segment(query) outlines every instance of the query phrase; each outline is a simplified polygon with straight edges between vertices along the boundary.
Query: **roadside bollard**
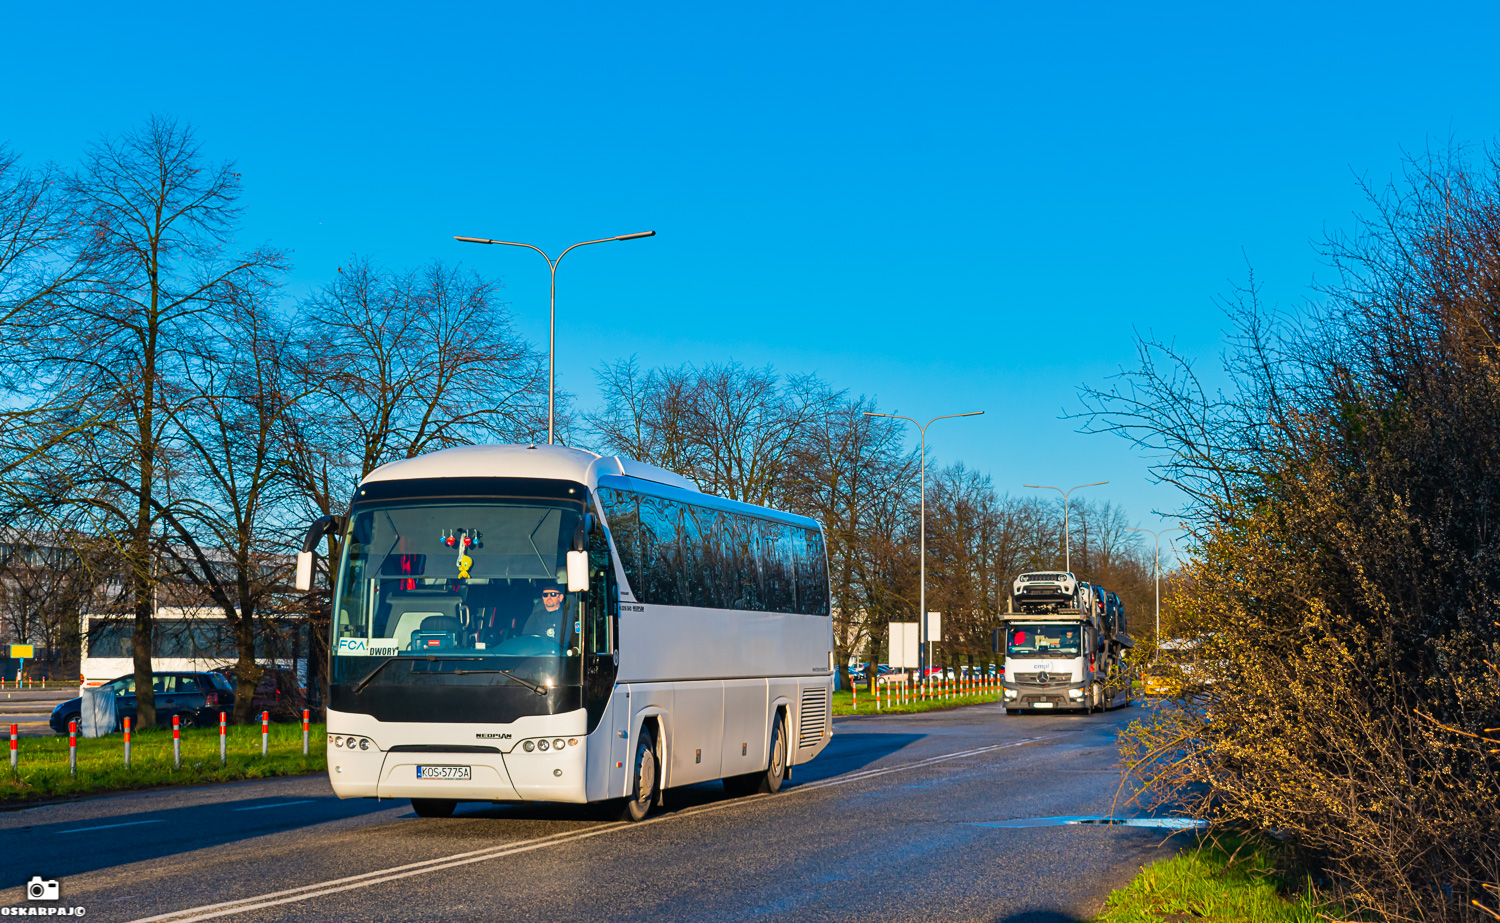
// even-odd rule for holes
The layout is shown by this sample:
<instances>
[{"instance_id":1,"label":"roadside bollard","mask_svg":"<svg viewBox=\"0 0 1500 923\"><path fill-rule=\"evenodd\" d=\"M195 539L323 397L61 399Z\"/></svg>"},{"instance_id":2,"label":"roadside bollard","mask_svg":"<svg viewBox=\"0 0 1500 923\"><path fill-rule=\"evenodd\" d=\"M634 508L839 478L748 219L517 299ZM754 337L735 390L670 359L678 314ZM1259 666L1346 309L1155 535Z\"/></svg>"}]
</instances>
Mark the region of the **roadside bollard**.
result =
<instances>
[{"instance_id":1,"label":"roadside bollard","mask_svg":"<svg viewBox=\"0 0 1500 923\"><path fill-rule=\"evenodd\" d=\"M69 751L70 777L76 777L77 763L77 721L69 721Z\"/></svg>"},{"instance_id":2,"label":"roadside bollard","mask_svg":"<svg viewBox=\"0 0 1500 923\"><path fill-rule=\"evenodd\" d=\"M262 711L262 747L261 749L263 758L268 755L268 745L269 723L268 712Z\"/></svg>"},{"instance_id":3,"label":"roadside bollard","mask_svg":"<svg viewBox=\"0 0 1500 923\"><path fill-rule=\"evenodd\" d=\"M309 754L309 727L310 711L304 708L302 715L302 751L305 757Z\"/></svg>"},{"instance_id":4,"label":"roadside bollard","mask_svg":"<svg viewBox=\"0 0 1500 923\"><path fill-rule=\"evenodd\" d=\"M173 741L174 765L174 770L180 769L180 716L174 715L172 719Z\"/></svg>"},{"instance_id":5,"label":"roadside bollard","mask_svg":"<svg viewBox=\"0 0 1500 923\"><path fill-rule=\"evenodd\" d=\"M221 711L219 717L219 748L220 764L222 768L226 765L226 713Z\"/></svg>"},{"instance_id":6,"label":"roadside bollard","mask_svg":"<svg viewBox=\"0 0 1500 923\"><path fill-rule=\"evenodd\" d=\"M10 726L9 748L10 758L10 767L14 775L18 770L18 725L13 722Z\"/></svg>"},{"instance_id":7,"label":"roadside bollard","mask_svg":"<svg viewBox=\"0 0 1500 923\"><path fill-rule=\"evenodd\" d=\"M131 718L125 717L123 720L124 744L124 766L128 769L130 764L131 752Z\"/></svg>"},{"instance_id":8,"label":"roadside bollard","mask_svg":"<svg viewBox=\"0 0 1500 923\"><path fill-rule=\"evenodd\" d=\"M857 702L857 696L858 688L857 684L851 684L852 704L851 710L857 712L858 703Z\"/></svg>"}]
</instances>

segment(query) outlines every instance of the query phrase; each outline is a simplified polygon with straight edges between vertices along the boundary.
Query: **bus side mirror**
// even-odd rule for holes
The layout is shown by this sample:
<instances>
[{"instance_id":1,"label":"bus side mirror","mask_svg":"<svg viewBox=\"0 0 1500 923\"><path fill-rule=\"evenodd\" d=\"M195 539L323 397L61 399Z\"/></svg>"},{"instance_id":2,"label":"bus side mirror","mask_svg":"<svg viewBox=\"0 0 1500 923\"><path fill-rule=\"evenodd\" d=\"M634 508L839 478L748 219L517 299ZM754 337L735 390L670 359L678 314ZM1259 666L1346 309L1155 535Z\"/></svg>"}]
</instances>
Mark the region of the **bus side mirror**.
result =
<instances>
[{"instance_id":1,"label":"bus side mirror","mask_svg":"<svg viewBox=\"0 0 1500 923\"><path fill-rule=\"evenodd\" d=\"M1002 628L994 628L992 631L992 653L999 654L1002 650Z\"/></svg>"},{"instance_id":2,"label":"bus side mirror","mask_svg":"<svg viewBox=\"0 0 1500 923\"><path fill-rule=\"evenodd\" d=\"M567 583L569 592L585 592L589 590L588 557L587 551L569 551L566 556Z\"/></svg>"},{"instance_id":3,"label":"bus side mirror","mask_svg":"<svg viewBox=\"0 0 1500 923\"><path fill-rule=\"evenodd\" d=\"M313 553L309 551L300 551L297 556L297 563L295 581L295 588L299 591L309 591L311 587L313 568Z\"/></svg>"}]
</instances>

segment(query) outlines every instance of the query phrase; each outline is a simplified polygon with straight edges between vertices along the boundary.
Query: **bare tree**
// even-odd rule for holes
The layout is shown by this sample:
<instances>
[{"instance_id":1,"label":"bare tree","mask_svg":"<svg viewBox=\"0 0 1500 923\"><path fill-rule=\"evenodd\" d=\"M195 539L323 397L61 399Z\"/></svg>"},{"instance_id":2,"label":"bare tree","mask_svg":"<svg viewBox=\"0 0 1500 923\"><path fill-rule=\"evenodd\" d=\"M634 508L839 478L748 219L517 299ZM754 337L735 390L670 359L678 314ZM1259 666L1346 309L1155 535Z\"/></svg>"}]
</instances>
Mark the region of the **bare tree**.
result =
<instances>
[{"instance_id":1,"label":"bare tree","mask_svg":"<svg viewBox=\"0 0 1500 923\"><path fill-rule=\"evenodd\" d=\"M158 508L172 535L162 550L171 578L200 591L218 608L233 635L237 654L234 720L241 724L249 718L262 669L257 662L257 641L263 648L279 631L266 617L282 614L287 571L302 504L295 490L294 468L284 454L283 426L299 415L304 386L289 366L289 331L277 320L267 292L244 291L189 350L190 372L182 386L188 395L178 414L184 474L180 484L184 496Z\"/></svg>"},{"instance_id":2,"label":"bare tree","mask_svg":"<svg viewBox=\"0 0 1500 923\"><path fill-rule=\"evenodd\" d=\"M890 526L882 506L908 493L915 481L917 461L913 453L902 446L900 421L864 415L877 407L872 399L840 400L833 408L807 422L795 450L788 486L783 492L788 508L824 522L828 555L837 660L843 664L878 637L888 619L879 621L875 613L886 611L883 603L890 598L880 588L863 586L863 581L879 570L870 559L880 528Z\"/></svg>"},{"instance_id":3,"label":"bare tree","mask_svg":"<svg viewBox=\"0 0 1500 923\"><path fill-rule=\"evenodd\" d=\"M168 119L154 118L139 129L89 147L81 170L68 178L68 192L81 222L77 251L86 254L83 277L62 298L34 304L12 320L28 341L21 369L41 390L91 383L80 412L103 422L99 427L66 438L66 450L34 457L39 478L51 485L54 508L72 510L92 534L109 538L130 570L127 581L134 620L133 645L140 726L155 724L151 651L162 508L172 501L178 451L177 428L184 401L185 347L200 338L205 313L282 270L282 255L270 250L230 251L238 217L239 176L229 164L207 165L191 128ZM54 440L69 421L63 417L37 436Z\"/></svg>"}]
</instances>

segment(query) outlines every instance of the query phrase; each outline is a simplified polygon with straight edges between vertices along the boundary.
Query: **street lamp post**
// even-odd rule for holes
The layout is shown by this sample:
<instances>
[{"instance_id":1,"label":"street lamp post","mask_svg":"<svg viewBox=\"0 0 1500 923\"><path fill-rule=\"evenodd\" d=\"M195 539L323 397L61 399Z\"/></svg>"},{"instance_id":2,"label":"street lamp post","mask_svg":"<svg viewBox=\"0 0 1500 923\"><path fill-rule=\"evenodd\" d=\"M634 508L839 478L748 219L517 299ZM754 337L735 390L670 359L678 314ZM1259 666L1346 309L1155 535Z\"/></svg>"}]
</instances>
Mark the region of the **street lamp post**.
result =
<instances>
[{"instance_id":1,"label":"street lamp post","mask_svg":"<svg viewBox=\"0 0 1500 923\"><path fill-rule=\"evenodd\" d=\"M655 236L656 231L647 231L575 243L560 253L556 259L551 258L540 248L526 243L458 236L453 239L463 242L504 245L528 248L537 252L548 262L551 273L549 335L548 427L548 444L554 444L555 378L555 283L557 266L563 256L575 248L595 243L630 240Z\"/></svg>"},{"instance_id":2,"label":"street lamp post","mask_svg":"<svg viewBox=\"0 0 1500 923\"><path fill-rule=\"evenodd\" d=\"M925 431L936 420L981 415L985 411L936 416L923 425L911 417L891 414L864 412L866 416L891 418L905 420L919 427L920 439L920 514L919 537L919 616L920 628L919 675L920 681L925 682L929 655L928 620L925 601Z\"/></svg>"},{"instance_id":3,"label":"street lamp post","mask_svg":"<svg viewBox=\"0 0 1500 923\"><path fill-rule=\"evenodd\" d=\"M1155 540L1155 556L1154 560L1155 580L1155 629L1156 643L1160 645L1160 566L1159 562L1160 540L1163 534L1173 531L1186 531L1184 526L1166 528L1161 530L1152 530L1140 527L1124 527L1129 530L1145 532L1154 536Z\"/></svg>"},{"instance_id":4,"label":"street lamp post","mask_svg":"<svg viewBox=\"0 0 1500 923\"><path fill-rule=\"evenodd\" d=\"M1035 489L1051 489L1056 490L1063 494L1065 506L1065 528L1064 532L1065 544L1065 570L1071 574L1069 511L1069 499L1071 492L1086 487L1099 486L1110 483L1107 481L1074 486L1066 491L1061 488L1048 485L1023 484L1024 487Z\"/></svg>"}]
</instances>

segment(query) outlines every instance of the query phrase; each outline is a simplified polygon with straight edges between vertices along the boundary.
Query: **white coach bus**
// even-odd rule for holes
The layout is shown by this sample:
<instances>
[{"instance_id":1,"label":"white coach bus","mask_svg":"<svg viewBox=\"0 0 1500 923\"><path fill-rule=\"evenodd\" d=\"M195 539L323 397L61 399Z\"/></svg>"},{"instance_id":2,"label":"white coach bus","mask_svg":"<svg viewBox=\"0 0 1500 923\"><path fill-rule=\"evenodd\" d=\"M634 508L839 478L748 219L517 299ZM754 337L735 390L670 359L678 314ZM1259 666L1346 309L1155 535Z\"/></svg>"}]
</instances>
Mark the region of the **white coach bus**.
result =
<instances>
[{"instance_id":1,"label":"white coach bus","mask_svg":"<svg viewBox=\"0 0 1500 923\"><path fill-rule=\"evenodd\" d=\"M314 523L299 562L298 585L310 582L312 549L331 530L344 536L333 596L328 741L329 775L338 797L409 798L420 816L450 816L459 801L615 802L622 817L641 820L668 788L721 779L732 793L776 792L794 765L814 758L831 739L832 635L823 533L815 520L704 495L683 478L651 466L561 446L475 446L449 449L380 467L360 483L347 518Z\"/></svg>"}]
</instances>

